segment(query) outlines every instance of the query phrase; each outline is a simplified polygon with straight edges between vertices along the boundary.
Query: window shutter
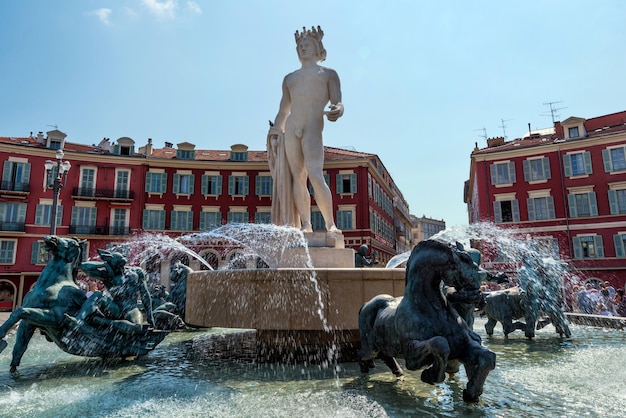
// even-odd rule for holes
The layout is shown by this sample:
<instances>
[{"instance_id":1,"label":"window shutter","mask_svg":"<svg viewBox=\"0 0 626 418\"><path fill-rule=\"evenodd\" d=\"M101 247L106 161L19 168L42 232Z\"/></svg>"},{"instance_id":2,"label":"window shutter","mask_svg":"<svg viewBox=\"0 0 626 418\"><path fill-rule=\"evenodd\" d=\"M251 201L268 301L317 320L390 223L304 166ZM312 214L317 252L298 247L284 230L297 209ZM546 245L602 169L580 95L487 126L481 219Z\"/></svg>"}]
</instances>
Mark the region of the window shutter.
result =
<instances>
[{"instance_id":1,"label":"window shutter","mask_svg":"<svg viewBox=\"0 0 626 418\"><path fill-rule=\"evenodd\" d=\"M180 183L180 174L176 173L173 176L173 186L172 191L174 194L178 194L179 193Z\"/></svg>"},{"instance_id":2,"label":"window shutter","mask_svg":"<svg viewBox=\"0 0 626 418\"><path fill-rule=\"evenodd\" d=\"M544 178L547 179L551 179L551 174L550 163L549 158L545 157L543 158L543 162Z\"/></svg>"},{"instance_id":3,"label":"window shutter","mask_svg":"<svg viewBox=\"0 0 626 418\"><path fill-rule=\"evenodd\" d=\"M497 183L497 176L496 165L495 163L490 165L491 184L494 185L498 184Z\"/></svg>"},{"instance_id":4,"label":"window shutter","mask_svg":"<svg viewBox=\"0 0 626 418\"><path fill-rule=\"evenodd\" d=\"M512 213L513 221L516 222L520 222L520 218L519 203L517 199L515 199L511 201L512 207Z\"/></svg>"},{"instance_id":5,"label":"window shutter","mask_svg":"<svg viewBox=\"0 0 626 418\"><path fill-rule=\"evenodd\" d=\"M555 213L554 199L553 196L548 196L547 199L547 206L549 219L554 219L556 218Z\"/></svg>"},{"instance_id":6,"label":"window shutter","mask_svg":"<svg viewBox=\"0 0 626 418\"><path fill-rule=\"evenodd\" d=\"M12 175L13 162L6 160L3 165L3 169L2 180L3 183L7 182L7 183L11 181Z\"/></svg>"},{"instance_id":7,"label":"window shutter","mask_svg":"<svg viewBox=\"0 0 626 418\"><path fill-rule=\"evenodd\" d=\"M350 184L351 188L350 193L352 194L356 194L357 192L357 177L356 173L351 173L350 176Z\"/></svg>"},{"instance_id":8,"label":"window shutter","mask_svg":"<svg viewBox=\"0 0 626 418\"><path fill-rule=\"evenodd\" d=\"M515 165L512 161L508 163L509 179L511 183L516 183L516 178Z\"/></svg>"},{"instance_id":9,"label":"window shutter","mask_svg":"<svg viewBox=\"0 0 626 418\"><path fill-rule=\"evenodd\" d=\"M613 236L616 253L616 257L624 257L625 255L624 242L623 235L619 234L617 234Z\"/></svg>"},{"instance_id":10,"label":"window shutter","mask_svg":"<svg viewBox=\"0 0 626 418\"><path fill-rule=\"evenodd\" d=\"M574 258L578 259L582 258L582 249L580 239L580 237L573 237L574 257Z\"/></svg>"},{"instance_id":11,"label":"window shutter","mask_svg":"<svg viewBox=\"0 0 626 418\"><path fill-rule=\"evenodd\" d=\"M610 154L610 152L607 148L602 150L602 155L603 159L604 169L607 173L612 171L612 162Z\"/></svg>"},{"instance_id":12,"label":"window shutter","mask_svg":"<svg viewBox=\"0 0 626 418\"><path fill-rule=\"evenodd\" d=\"M159 229L165 229L166 211L161 209L160 214Z\"/></svg>"},{"instance_id":13,"label":"window shutter","mask_svg":"<svg viewBox=\"0 0 626 418\"><path fill-rule=\"evenodd\" d=\"M208 184L209 176L207 175L202 175L201 180L201 194L205 195L208 194Z\"/></svg>"},{"instance_id":14,"label":"window shutter","mask_svg":"<svg viewBox=\"0 0 626 418\"><path fill-rule=\"evenodd\" d=\"M336 193L339 194L343 193L342 186L342 175L340 174L336 174L335 179L336 177Z\"/></svg>"},{"instance_id":15,"label":"window shutter","mask_svg":"<svg viewBox=\"0 0 626 418\"><path fill-rule=\"evenodd\" d=\"M25 184L29 184L30 180L31 163L25 163L24 166L23 173L22 177L21 182Z\"/></svg>"},{"instance_id":16,"label":"window shutter","mask_svg":"<svg viewBox=\"0 0 626 418\"><path fill-rule=\"evenodd\" d=\"M161 188L160 192L162 193L166 193L167 189L167 174L165 173L161 173Z\"/></svg>"},{"instance_id":17,"label":"window shutter","mask_svg":"<svg viewBox=\"0 0 626 418\"><path fill-rule=\"evenodd\" d=\"M608 194L610 209L610 213L613 214L617 214L619 213L619 209L616 190L608 190Z\"/></svg>"},{"instance_id":18,"label":"window shutter","mask_svg":"<svg viewBox=\"0 0 626 418\"><path fill-rule=\"evenodd\" d=\"M577 217L577 209L576 205L575 196L574 194L568 194L568 201L570 217Z\"/></svg>"},{"instance_id":19,"label":"window shutter","mask_svg":"<svg viewBox=\"0 0 626 418\"><path fill-rule=\"evenodd\" d=\"M215 194L220 195L222 194L222 175L220 175L216 177L216 187Z\"/></svg>"},{"instance_id":20,"label":"window shutter","mask_svg":"<svg viewBox=\"0 0 626 418\"><path fill-rule=\"evenodd\" d=\"M190 176L189 174L189 194L193 194L194 192L194 187L195 175L191 174Z\"/></svg>"},{"instance_id":21,"label":"window shutter","mask_svg":"<svg viewBox=\"0 0 626 418\"><path fill-rule=\"evenodd\" d=\"M247 196L249 193L249 176L244 176L243 179L243 192L242 194Z\"/></svg>"},{"instance_id":22,"label":"window shutter","mask_svg":"<svg viewBox=\"0 0 626 418\"><path fill-rule=\"evenodd\" d=\"M151 184L153 173L148 172L146 176L146 180L145 189L146 192L151 192Z\"/></svg>"},{"instance_id":23,"label":"window shutter","mask_svg":"<svg viewBox=\"0 0 626 418\"><path fill-rule=\"evenodd\" d=\"M173 211L171 212L171 216L170 229L173 230L178 230L178 220L177 211Z\"/></svg>"},{"instance_id":24,"label":"window shutter","mask_svg":"<svg viewBox=\"0 0 626 418\"><path fill-rule=\"evenodd\" d=\"M44 205L38 204L36 205L35 224L37 225L41 225L43 222L43 218L42 220L43 215Z\"/></svg>"},{"instance_id":25,"label":"window shutter","mask_svg":"<svg viewBox=\"0 0 626 418\"><path fill-rule=\"evenodd\" d=\"M532 180L531 175L530 165L530 161L528 160L524 160L523 163L524 181L528 182Z\"/></svg>"},{"instance_id":26,"label":"window shutter","mask_svg":"<svg viewBox=\"0 0 626 418\"><path fill-rule=\"evenodd\" d=\"M590 152L584 152L583 155L584 162L585 168L585 173L587 174L591 174L593 173L591 161L591 157Z\"/></svg>"},{"instance_id":27,"label":"window shutter","mask_svg":"<svg viewBox=\"0 0 626 418\"><path fill-rule=\"evenodd\" d=\"M588 195L589 196L590 212L591 216L597 216L598 214L598 209L597 204L596 193L594 192L589 192Z\"/></svg>"},{"instance_id":28,"label":"window shutter","mask_svg":"<svg viewBox=\"0 0 626 418\"><path fill-rule=\"evenodd\" d=\"M77 206L73 206L72 208L71 223L72 225L76 225L77 223L78 212L79 208Z\"/></svg>"},{"instance_id":29,"label":"window shutter","mask_svg":"<svg viewBox=\"0 0 626 418\"><path fill-rule=\"evenodd\" d=\"M604 258L604 250L602 236L598 235L594 237L594 241L596 248L596 258Z\"/></svg>"},{"instance_id":30,"label":"window shutter","mask_svg":"<svg viewBox=\"0 0 626 418\"><path fill-rule=\"evenodd\" d=\"M39 260L40 242L41 241L36 241L32 243L31 258L31 264L36 265L34 264L38 264Z\"/></svg>"},{"instance_id":31,"label":"window shutter","mask_svg":"<svg viewBox=\"0 0 626 418\"><path fill-rule=\"evenodd\" d=\"M62 223L63 206L62 205L58 205L57 207L56 220L56 225L61 225Z\"/></svg>"},{"instance_id":32,"label":"window shutter","mask_svg":"<svg viewBox=\"0 0 626 418\"><path fill-rule=\"evenodd\" d=\"M91 208L90 213L90 226L96 226L97 210L97 208L93 207L95 208Z\"/></svg>"},{"instance_id":33,"label":"window shutter","mask_svg":"<svg viewBox=\"0 0 626 418\"><path fill-rule=\"evenodd\" d=\"M142 227L144 230L148 229L149 213L150 212L146 209L144 209L143 212Z\"/></svg>"},{"instance_id":34,"label":"window shutter","mask_svg":"<svg viewBox=\"0 0 626 418\"><path fill-rule=\"evenodd\" d=\"M502 222L502 218L501 205L500 201L494 201L493 203L494 215L494 219L495 223L500 223Z\"/></svg>"},{"instance_id":35,"label":"window shutter","mask_svg":"<svg viewBox=\"0 0 626 418\"><path fill-rule=\"evenodd\" d=\"M255 194L258 196L262 195L261 194L261 177L260 175L256 175L255 178Z\"/></svg>"},{"instance_id":36,"label":"window shutter","mask_svg":"<svg viewBox=\"0 0 626 418\"><path fill-rule=\"evenodd\" d=\"M234 176L230 175L228 178L228 194L230 195L234 195L235 189L235 180Z\"/></svg>"},{"instance_id":37,"label":"window shutter","mask_svg":"<svg viewBox=\"0 0 626 418\"><path fill-rule=\"evenodd\" d=\"M532 198L527 198L526 201L527 199L528 216L530 221L532 221L536 220L535 210L534 203L534 199Z\"/></svg>"},{"instance_id":38,"label":"window shutter","mask_svg":"<svg viewBox=\"0 0 626 418\"><path fill-rule=\"evenodd\" d=\"M187 215L187 231L192 231L193 229L193 212L189 211Z\"/></svg>"},{"instance_id":39,"label":"window shutter","mask_svg":"<svg viewBox=\"0 0 626 418\"><path fill-rule=\"evenodd\" d=\"M564 155L563 157L564 173L566 177L570 177L572 176L571 157L568 155Z\"/></svg>"}]
</instances>

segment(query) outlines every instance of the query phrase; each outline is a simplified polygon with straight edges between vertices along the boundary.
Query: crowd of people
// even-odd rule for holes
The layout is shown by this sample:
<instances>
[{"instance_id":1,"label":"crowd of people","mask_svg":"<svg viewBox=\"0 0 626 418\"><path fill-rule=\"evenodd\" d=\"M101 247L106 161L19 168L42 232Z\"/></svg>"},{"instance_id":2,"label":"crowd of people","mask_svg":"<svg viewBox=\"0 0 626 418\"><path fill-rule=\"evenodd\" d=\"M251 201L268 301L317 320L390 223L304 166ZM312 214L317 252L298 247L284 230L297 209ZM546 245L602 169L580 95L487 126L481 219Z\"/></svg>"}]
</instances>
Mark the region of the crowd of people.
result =
<instances>
[{"instance_id":1,"label":"crowd of people","mask_svg":"<svg viewBox=\"0 0 626 418\"><path fill-rule=\"evenodd\" d=\"M606 281L595 288L590 282L579 286L577 285L573 286L572 298L573 298L572 305L574 312L607 316L615 316L626 317L626 300L624 296L624 288L615 289L608 281Z\"/></svg>"}]
</instances>

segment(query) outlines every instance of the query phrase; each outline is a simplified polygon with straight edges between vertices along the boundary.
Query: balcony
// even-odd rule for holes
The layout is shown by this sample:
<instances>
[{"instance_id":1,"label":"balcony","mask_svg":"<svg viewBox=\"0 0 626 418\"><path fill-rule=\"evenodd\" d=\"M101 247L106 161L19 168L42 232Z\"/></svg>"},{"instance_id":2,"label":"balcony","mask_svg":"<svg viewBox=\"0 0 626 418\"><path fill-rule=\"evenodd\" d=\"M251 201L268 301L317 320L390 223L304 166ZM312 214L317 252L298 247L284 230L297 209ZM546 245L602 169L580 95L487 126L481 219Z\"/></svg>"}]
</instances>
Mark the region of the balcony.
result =
<instances>
[{"instance_id":1,"label":"balcony","mask_svg":"<svg viewBox=\"0 0 626 418\"><path fill-rule=\"evenodd\" d=\"M102 200L131 202L134 198L134 191L128 190L119 190L96 188L81 188L77 187L72 189L72 196L78 200Z\"/></svg>"},{"instance_id":2,"label":"balcony","mask_svg":"<svg viewBox=\"0 0 626 418\"><path fill-rule=\"evenodd\" d=\"M0 191L11 194L22 195L28 194L30 190L28 183L15 182L11 181L2 181L0 185Z\"/></svg>"},{"instance_id":3,"label":"balcony","mask_svg":"<svg viewBox=\"0 0 626 418\"><path fill-rule=\"evenodd\" d=\"M126 235L130 235L130 228L128 227L105 226L91 225L70 225L69 230L69 234L84 235L114 235L119 236Z\"/></svg>"},{"instance_id":4,"label":"balcony","mask_svg":"<svg viewBox=\"0 0 626 418\"><path fill-rule=\"evenodd\" d=\"M0 222L0 231L22 232L26 231L25 230L25 223L23 222Z\"/></svg>"}]
</instances>

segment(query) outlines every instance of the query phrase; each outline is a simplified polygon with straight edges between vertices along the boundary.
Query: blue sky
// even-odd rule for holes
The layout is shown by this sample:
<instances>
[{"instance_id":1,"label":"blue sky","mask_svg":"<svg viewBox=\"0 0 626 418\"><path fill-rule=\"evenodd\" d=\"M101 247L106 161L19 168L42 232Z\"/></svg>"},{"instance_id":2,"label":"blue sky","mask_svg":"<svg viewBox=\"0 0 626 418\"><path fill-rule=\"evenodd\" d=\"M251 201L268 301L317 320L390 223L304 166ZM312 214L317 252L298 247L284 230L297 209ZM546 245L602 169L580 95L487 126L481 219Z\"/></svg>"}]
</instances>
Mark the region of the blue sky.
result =
<instances>
[{"instance_id":1,"label":"blue sky","mask_svg":"<svg viewBox=\"0 0 626 418\"><path fill-rule=\"evenodd\" d=\"M22 136L59 127L72 142L97 143L104 137L130 136L141 146L151 137L156 145L189 141L199 149L229 149L232 144L243 143L253 149L264 149L268 122L277 114L283 76L299 67L293 33L304 26L320 25L325 32L324 43L328 55L324 65L336 69L341 79L345 114L338 122L325 124L325 145L378 154L405 196L413 214L445 220L448 226L467 224L467 213L463 200L463 183L469 176L470 154L476 142L485 147L484 131L490 137L504 135L511 139L525 135L529 122L534 130L552 126L548 103L554 101L560 121L570 116L593 117L626 110L626 29L626 2L621 0L585 1L392 1L299 1L73 0L0 1L0 136Z\"/></svg>"}]
</instances>

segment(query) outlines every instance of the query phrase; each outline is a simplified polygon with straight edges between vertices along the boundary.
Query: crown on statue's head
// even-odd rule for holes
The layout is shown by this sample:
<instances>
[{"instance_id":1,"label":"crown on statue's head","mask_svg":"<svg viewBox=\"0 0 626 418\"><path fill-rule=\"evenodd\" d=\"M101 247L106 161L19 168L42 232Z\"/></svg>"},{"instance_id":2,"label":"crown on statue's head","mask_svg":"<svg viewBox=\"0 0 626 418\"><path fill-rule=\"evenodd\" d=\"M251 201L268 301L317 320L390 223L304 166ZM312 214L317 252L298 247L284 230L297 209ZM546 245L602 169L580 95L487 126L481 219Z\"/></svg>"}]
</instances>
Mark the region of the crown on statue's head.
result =
<instances>
[{"instance_id":1,"label":"crown on statue's head","mask_svg":"<svg viewBox=\"0 0 626 418\"><path fill-rule=\"evenodd\" d=\"M312 26L310 30L307 30L304 26L301 33L296 29L295 36L296 45L303 39L307 37L311 37L317 40L321 44L322 39L324 34L320 26L318 24L317 29Z\"/></svg>"}]
</instances>

